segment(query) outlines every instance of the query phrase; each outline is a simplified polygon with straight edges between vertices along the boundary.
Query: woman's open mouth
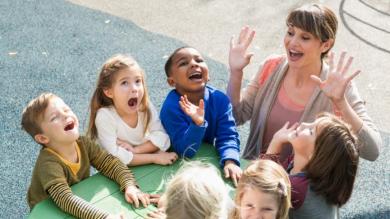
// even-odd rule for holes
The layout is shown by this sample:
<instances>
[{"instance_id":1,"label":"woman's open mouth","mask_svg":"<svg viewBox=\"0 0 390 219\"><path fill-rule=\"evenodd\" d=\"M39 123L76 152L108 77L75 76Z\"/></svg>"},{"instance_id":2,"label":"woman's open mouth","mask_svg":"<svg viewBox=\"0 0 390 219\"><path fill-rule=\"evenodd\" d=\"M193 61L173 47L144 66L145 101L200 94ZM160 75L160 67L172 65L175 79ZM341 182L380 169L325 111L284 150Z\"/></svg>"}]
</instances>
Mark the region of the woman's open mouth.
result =
<instances>
[{"instance_id":1,"label":"woman's open mouth","mask_svg":"<svg viewBox=\"0 0 390 219\"><path fill-rule=\"evenodd\" d=\"M72 130L75 126L75 124L76 123L72 122L68 124L67 124L64 129L66 131Z\"/></svg>"},{"instance_id":2,"label":"woman's open mouth","mask_svg":"<svg viewBox=\"0 0 390 219\"><path fill-rule=\"evenodd\" d=\"M303 56L303 53L302 52L298 52L293 50L289 50L289 54L290 58L292 61L296 61L297 60Z\"/></svg>"},{"instance_id":3,"label":"woman's open mouth","mask_svg":"<svg viewBox=\"0 0 390 219\"><path fill-rule=\"evenodd\" d=\"M130 98L128 101L128 105L131 107L133 107L137 106L138 100L138 98Z\"/></svg>"}]
</instances>

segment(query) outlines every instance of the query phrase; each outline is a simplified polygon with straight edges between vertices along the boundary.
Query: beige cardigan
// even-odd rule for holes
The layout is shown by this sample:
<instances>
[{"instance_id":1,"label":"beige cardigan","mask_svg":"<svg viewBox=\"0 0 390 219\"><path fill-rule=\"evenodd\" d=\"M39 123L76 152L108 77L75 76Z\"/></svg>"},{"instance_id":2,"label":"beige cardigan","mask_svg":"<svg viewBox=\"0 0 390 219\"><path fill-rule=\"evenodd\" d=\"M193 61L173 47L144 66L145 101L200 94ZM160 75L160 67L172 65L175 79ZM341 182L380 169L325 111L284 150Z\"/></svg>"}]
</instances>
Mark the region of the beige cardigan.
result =
<instances>
[{"instance_id":1,"label":"beige cardigan","mask_svg":"<svg viewBox=\"0 0 390 219\"><path fill-rule=\"evenodd\" d=\"M269 75L263 85L259 85L259 81L264 64L268 59L261 65L259 70L242 93L240 102L233 106L233 114L236 120L237 125L244 124L246 121L251 120L250 127L250 133L243 154L243 158L248 159L257 159L261 150L266 123L269 114L279 90L280 84L287 71L288 65L287 59L283 58L282 62L274 69L273 73ZM378 129L373 123L372 119L367 114L364 101L360 97L355 85L351 83L346 92L346 97L349 103L357 114L363 121L363 125L357 134L359 142L360 157L372 161L377 159L382 142ZM317 87L314 91L309 101L306 105L303 113L300 122L310 122L314 121L317 114L321 112L334 112L330 99ZM324 80L327 76L329 68L324 61L320 78Z\"/></svg>"}]
</instances>

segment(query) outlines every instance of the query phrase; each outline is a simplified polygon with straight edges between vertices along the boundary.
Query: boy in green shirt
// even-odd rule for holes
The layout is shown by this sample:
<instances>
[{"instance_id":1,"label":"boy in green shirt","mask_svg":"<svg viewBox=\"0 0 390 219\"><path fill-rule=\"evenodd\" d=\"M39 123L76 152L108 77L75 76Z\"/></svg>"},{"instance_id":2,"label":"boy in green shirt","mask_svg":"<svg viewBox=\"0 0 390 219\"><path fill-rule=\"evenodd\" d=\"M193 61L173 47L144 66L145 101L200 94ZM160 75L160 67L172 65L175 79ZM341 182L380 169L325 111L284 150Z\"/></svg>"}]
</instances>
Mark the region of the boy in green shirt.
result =
<instances>
[{"instance_id":1,"label":"boy in green shirt","mask_svg":"<svg viewBox=\"0 0 390 219\"><path fill-rule=\"evenodd\" d=\"M90 176L90 164L104 175L114 180L120 184L121 191L124 191L126 201L134 204L137 208L140 202L146 207L150 202L148 194L144 194L137 188L135 180L130 170L116 158L107 153L93 142L87 138L79 136L79 123L77 117L61 98L51 93L44 93L31 101L23 111L21 124L23 129L34 138L36 142L40 143L43 147L40 152L34 168L30 186L27 195L28 203L31 209L39 202L49 197L64 211L73 215L79 218L113 218L118 216L111 215L96 208L89 203L73 194L70 188L73 184L77 183Z\"/></svg>"}]
</instances>

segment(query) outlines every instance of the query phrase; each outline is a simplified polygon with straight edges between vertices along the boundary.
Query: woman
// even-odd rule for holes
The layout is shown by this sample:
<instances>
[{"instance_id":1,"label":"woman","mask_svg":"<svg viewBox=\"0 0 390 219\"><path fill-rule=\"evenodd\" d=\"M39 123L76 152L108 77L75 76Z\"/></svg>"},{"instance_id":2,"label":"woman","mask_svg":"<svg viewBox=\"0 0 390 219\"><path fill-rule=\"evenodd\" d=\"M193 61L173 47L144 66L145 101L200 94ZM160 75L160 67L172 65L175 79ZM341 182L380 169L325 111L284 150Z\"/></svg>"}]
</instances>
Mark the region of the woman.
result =
<instances>
[{"instance_id":1,"label":"woman","mask_svg":"<svg viewBox=\"0 0 390 219\"><path fill-rule=\"evenodd\" d=\"M373 161L378 157L381 144L381 137L375 125L367 114L364 102L360 97L356 88L351 81L361 71L349 72L349 68L352 62L352 57L346 58L346 52L341 53L339 60L335 65L333 53L329 58L329 65L323 59L334 45L337 28L337 19L335 15L329 8L316 4L308 4L294 10L286 18L287 30L284 40L286 52L285 56L269 57L263 64L242 94L240 92L243 73L243 69L249 64L252 54L247 53L247 49L256 33L247 26L242 29L238 40L231 39L229 62L231 72L227 92L233 105L234 116L238 125L251 119L250 134L243 155L247 159L256 159L260 153L265 153L274 134L278 130L288 121L292 124L296 122L309 122L314 120L317 113L325 111L330 112L342 117L344 121L350 124L353 131L358 135L360 156L365 159ZM291 153L291 147L285 146L281 152L283 158Z\"/></svg>"}]
</instances>

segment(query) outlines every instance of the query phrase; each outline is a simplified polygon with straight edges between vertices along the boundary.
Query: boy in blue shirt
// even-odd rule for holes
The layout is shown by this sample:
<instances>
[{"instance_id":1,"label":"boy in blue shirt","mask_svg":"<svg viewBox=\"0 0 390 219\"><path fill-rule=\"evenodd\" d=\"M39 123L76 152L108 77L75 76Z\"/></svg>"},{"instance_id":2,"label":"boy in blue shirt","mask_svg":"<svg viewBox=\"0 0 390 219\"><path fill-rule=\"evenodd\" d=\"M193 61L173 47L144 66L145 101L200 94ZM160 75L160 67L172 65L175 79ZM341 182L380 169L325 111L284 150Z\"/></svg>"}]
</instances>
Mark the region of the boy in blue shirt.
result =
<instances>
[{"instance_id":1,"label":"boy in blue shirt","mask_svg":"<svg viewBox=\"0 0 390 219\"><path fill-rule=\"evenodd\" d=\"M239 140L232 112L232 106L227 96L222 92L206 84L209 80L209 75L208 68L202 56L196 49L189 47L181 47L174 51L165 64L165 70L167 77L168 84L175 88L169 93L164 102L160 114L160 118L165 129L170 137L174 151L180 156L192 158L198 150L202 141L210 144L214 144L220 156L220 163L224 170L225 178L231 178L236 186L242 172L239 166Z\"/></svg>"}]
</instances>

